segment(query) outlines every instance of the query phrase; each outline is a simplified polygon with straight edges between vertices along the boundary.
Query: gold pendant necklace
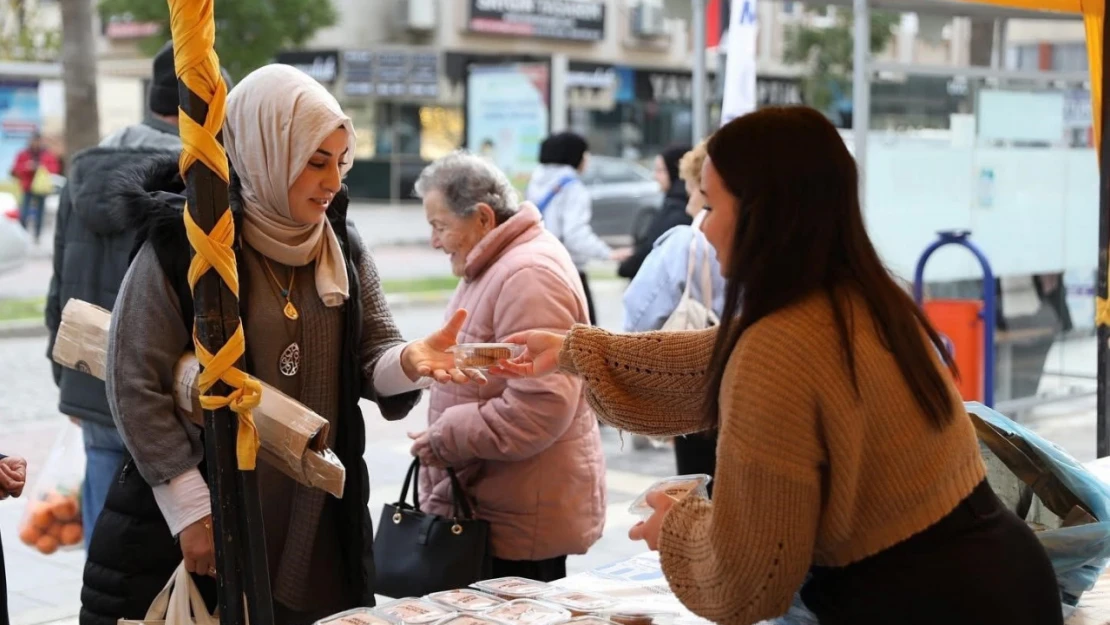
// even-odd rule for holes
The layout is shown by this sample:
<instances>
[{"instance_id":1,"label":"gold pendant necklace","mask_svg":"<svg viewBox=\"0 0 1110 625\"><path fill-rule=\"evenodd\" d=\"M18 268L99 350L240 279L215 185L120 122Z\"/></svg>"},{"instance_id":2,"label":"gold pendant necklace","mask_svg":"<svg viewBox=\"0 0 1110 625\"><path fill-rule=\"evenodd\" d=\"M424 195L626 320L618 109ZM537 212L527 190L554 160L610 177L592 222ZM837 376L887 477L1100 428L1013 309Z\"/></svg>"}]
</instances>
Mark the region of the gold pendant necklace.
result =
<instances>
[{"instance_id":1,"label":"gold pendant necklace","mask_svg":"<svg viewBox=\"0 0 1110 625\"><path fill-rule=\"evenodd\" d=\"M288 286L284 289L278 280L267 258L263 255L263 259L268 272L282 296L286 302L283 311L284 315L290 320L295 320L299 319L299 312L291 300L291 295L295 277L295 268L291 268L291 272Z\"/></svg>"},{"instance_id":2,"label":"gold pendant necklace","mask_svg":"<svg viewBox=\"0 0 1110 625\"><path fill-rule=\"evenodd\" d=\"M291 294L294 282L296 268L290 267L291 273L288 286L283 288L266 257L262 256L266 268L276 287L285 301L283 312L287 319L295 321L299 318L299 312L291 300ZM279 357L278 370L284 377L293 377L298 374L301 361L301 350L298 342L294 341L287 346Z\"/></svg>"}]
</instances>

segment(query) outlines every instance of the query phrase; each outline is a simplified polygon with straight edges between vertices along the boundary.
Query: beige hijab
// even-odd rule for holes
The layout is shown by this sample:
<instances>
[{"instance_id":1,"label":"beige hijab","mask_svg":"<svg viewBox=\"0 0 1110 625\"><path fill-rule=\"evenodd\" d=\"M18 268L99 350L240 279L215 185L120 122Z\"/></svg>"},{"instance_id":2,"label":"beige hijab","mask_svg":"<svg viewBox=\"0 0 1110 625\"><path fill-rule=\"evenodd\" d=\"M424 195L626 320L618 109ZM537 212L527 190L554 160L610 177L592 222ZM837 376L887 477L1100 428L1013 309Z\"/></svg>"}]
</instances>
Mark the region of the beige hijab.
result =
<instances>
[{"instance_id":1,"label":"beige hijab","mask_svg":"<svg viewBox=\"0 0 1110 625\"><path fill-rule=\"evenodd\" d=\"M242 236L248 244L266 257L288 266L304 266L315 260L315 281L318 294L327 307L342 305L349 295L349 279L338 240L328 219L314 225L303 225L292 220L287 192L326 137L340 127L347 130L349 151L342 173L346 174L350 167L355 141L352 122L329 92L306 74L290 66L274 64L259 68L241 81L228 95L224 133L225 145L232 166L241 180L244 211Z\"/></svg>"}]
</instances>

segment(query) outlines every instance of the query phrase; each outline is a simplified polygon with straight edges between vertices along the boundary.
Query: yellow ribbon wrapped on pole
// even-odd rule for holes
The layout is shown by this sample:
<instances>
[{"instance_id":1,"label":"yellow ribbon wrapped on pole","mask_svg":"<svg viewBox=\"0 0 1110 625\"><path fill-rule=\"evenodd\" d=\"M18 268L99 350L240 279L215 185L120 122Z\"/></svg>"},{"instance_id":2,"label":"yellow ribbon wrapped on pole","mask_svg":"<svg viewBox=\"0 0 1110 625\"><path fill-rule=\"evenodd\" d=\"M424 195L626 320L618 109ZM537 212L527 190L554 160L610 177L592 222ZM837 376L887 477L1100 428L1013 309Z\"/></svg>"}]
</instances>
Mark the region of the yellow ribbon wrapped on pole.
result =
<instances>
[{"instance_id":1,"label":"yellow ribbon wrapped on pole","mask_svg":"<svg viewBox=\"0 0 1110 625\"><path fill-rule=\"evenodd\" d=\"M228 184L231 180L226 153L217 138L224 124L227 87L223 80L214 48L215 30L213 15L213 0L170 0L170 6L175 68L179 79L209 106L204 124L199 124L182 110L179 116L180 133L183 145L179 165L183 178L194 164L201 162ZM251 411L259 405L262 386L236 366L245 353L245 335L240 321L235 332L214 355L197 338L195 324L193 335L196 355L202 368L197 381L202 409L213 411L227 407L237 415L239 423L236 445L238 469L254 470L260 442ZM209 234L196 224L187 205L183 215L188 239L196 252L189 267L188 279L191 290L206 272L215 270L231 292L238 298L239 286L237 263L234 251L235 227L231 210L226 210ZM232 389L227 396L212 395L208 392L220 380Z\"/></svg>"}]
</instances>

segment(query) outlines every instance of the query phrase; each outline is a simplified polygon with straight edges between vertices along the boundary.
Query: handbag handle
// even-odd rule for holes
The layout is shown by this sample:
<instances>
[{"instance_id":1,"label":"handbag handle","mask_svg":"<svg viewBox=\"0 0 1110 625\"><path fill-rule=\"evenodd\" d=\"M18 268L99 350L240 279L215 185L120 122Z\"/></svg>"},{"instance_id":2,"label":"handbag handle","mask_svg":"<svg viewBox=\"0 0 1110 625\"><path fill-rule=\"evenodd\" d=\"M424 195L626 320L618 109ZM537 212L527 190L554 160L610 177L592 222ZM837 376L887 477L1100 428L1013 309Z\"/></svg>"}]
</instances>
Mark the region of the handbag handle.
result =
<instances>
[{"instance_id":1,"label":"handbag handle","mask_svg":"<svg viewBox=\"0 0 1110 625\"><path fill-rule=\"evenodd\" d=\"M406 474L402 487L400 498L396 505L403 507L410 507L416 511L421 513L419 498L419 475L420 463L419 458L414 458ZM446 471L450 480L453 504L452 517L458 519L474 520L475 516L455 471L452 467L447 467ZM411 484L413 492L413 502L411 506L406 501Z\"/></svg>"},{"instance_id":2,"label":"handbag handle","mask_svg":"<svg viewBox=\"0 0 1110 625\"><path fill-rule=\"evenodd\" d=\"M400 497L396 505L403 507L410 507L420 513L418 477L419 467L420 467L419 458L414 458L406 474L402 487ZM411 483L413 490L413 504L409 506L406 501Z\"/></svg>"}]
</instances>

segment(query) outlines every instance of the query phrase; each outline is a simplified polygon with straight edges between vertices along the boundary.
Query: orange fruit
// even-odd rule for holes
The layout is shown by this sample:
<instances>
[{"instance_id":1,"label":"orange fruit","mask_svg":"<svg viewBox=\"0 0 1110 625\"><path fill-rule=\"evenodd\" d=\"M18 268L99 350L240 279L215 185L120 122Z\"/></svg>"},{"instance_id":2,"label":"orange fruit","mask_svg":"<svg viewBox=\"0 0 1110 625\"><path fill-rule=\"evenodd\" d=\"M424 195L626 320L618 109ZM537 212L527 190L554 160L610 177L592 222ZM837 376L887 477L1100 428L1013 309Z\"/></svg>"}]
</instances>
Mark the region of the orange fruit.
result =
<instances>
[{"instance_id":1,"label":"orange fruit","mask_svg":"<svg viewBox=\"0 0 1110 625\"><path fill-rule=\"evenodd\" d=\"M49 536L59 541L60 543L62 536L62 530L65 525L58 523L53 523L50 527L44 534Z\"/></svg>"},{"instance_id":2,"label":"orange fruit","mask_svg":"<svg viewBox=\"0 0 1110 625\"><path fill-rule=\"evenodd\" d=\"M71 546L81 543L83 539L83 529L81 523L70 523L61 526L61 534L60 541L62 545Z\"/></svg>"},{"instance_id":3,"label":"orange fruit","mask_svg":"<svg viewBox=\"0 0 1110 625\"><path fill-rule=\"evenodd\" d=\"M31 516L31 524L41 530L48 530L53 523L54 519L52 512L48 504L37 503L32 507Z\"/></svg>"},{"instance_id":4,"label":"orange fruit","mask_svg":"<svg viewBox=\"0 0 1110 625\"><path fill-rule=\"evenodd\" d=\"M25 523L20 530L20 539L25 545L32 546L36 545L37 542L41 535L41 533L32 523Z\"/></svg>"},{"instance_id":5,"label":"orange fruit","mask_svg":"<svg viewBox=\"0 0 1110 625\"><path fill-rule=\"evenodd\" d=\"M61 498L51 503L52 514L55 519L62 522L66 522L74 520L77 516L79 511L76 500L69 498Z\"/></svg>"},{"instance_id":6,"label":"orange fruit","mask_svg":"<svg viewBox=\"0 0 1110 625\"><path fill-rule=\"evenodd\" d=\"M36 544L36 548L45 555L49 555L55 552L59 546L59 541L49 535L45 535L40 537Z\"/></svg>"}]
</instances>

